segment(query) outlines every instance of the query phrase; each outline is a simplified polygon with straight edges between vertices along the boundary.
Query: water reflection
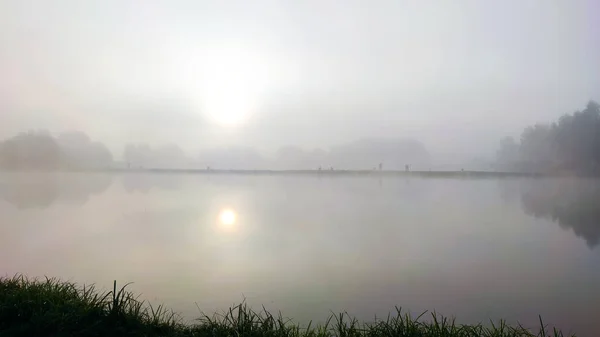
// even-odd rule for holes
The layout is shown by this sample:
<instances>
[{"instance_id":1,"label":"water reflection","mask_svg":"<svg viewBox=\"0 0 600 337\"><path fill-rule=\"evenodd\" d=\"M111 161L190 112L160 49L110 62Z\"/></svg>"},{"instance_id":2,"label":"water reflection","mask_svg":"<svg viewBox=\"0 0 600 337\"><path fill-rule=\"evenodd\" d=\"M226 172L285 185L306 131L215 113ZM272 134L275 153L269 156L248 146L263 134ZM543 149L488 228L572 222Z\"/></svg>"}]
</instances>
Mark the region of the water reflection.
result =
<instances>
[{"instance_id":1,"label":"water reflection","mask_svg":"<svg viewBox=\"0 0 600 337\"><path fill-rule=\"evenodd\" d=\"M123 174L120 178L122 185L127 192L131 193L135 192L148 193L154 188L168 190L174 190L181 187L182 177L180 176L170 174L134 173L129 174Z\"/></svg>"},{"instance_id":2,"label":"water reflection","mask_svg":"<svg viewBox=\"0 0 600 337\"><path fill-rule=\"evenodd\" d=\"M522 182L521 191L521 203L524 210L527 214L537 217L551 220L559 224L562 229L572 229L576 236L584 239L590 248L596 247L600 242L600 181L592 179L568 179L542 179Z\"/></svg>"},{"instance_id":3,"label":"water reflection","mask_svg":"<svg viewBox=\"0 0 600 337\"><path fill-rule=\"evenodd\" d=\"M593 248L600 244L600 206L600 181L591 179L566 179L532 179L510 180L500 182L500 196L504 203L511 202L518 199L525 213L534 217L550 220L559 224L562 229L571 229L576 236L584 239L589 247ZM111 184L113 177L109 174L5 173L0 176L0 198L19 209L45 209L58 202L81 206L85 204L91 196L103 194ZM152 189L169 190L181 189L183 184L208 182L210 177L175 177L171 175L151 174L126 174L118 177L127 193L149 193ZM391 188L397 197L406 197L415 202L422 201L425 184L420 184L419 189L412 188L408 180L402 181L402 187L399 181L384 180L380 177L375 180L364 179L335 187L350 193L359 193L375 197L383 187ZM268 222L275 220L279 223L292 223L294 218L307 217L305 206L310 200L305 196L315 191L305 191L300 187L296 187L296 194L299 198L289 195L279 199L283 202L276 208L269 207L270 218ZM236 232L238 228L238 212L230 207L220 208L216 216L219 230L227 233ZM248 187L252 188L250 180L242 178L232 180L229 186L234 185L238 188ZM313 226L318 223L323 223L325 219L312 219L303 226ZM314 200L323 199L325 190L319 195L313 195L310 199ZM290 228L283 229L275 227L272 234L279 231L290 233ZM327 188L327 180L323 180L319 177L318 181L322 181L322 188ZM378 218L376 214L371 216L371 220ZM326 204L329 200L320 200ZM373 188L374 184L379 190Z\"/></svg>"},{"instance_id":4,"label":"water reflection","mask_svg":"<svg viewBox=\"0 0 600 337\"><path fill-rule=\"evenodd\" d=\"M237 213L233 209L229 208L223 208L219 213L218 218L219 230L226 232L235 232L237 229Z\"/></svg>"},{"instance_id":5,"label":"water reflection","mask_svg":"<svg viewBox=\"0 0 600 337\"><path fill-rule=\"evenodd\" d=\"M114 279L136 282L132 289L152 301L163 303L190 318L198 317L197 302L205 313L220 309L244 298L257 305L268 304L303 323L326 316L330 311L347 310L363 319L385 314L397 304L418 312L429 309L456 316L466 323L502 317L525 324L535 324L539 313L550 323L599 336L600 332L590 317L600 315L595 304L600 303L598 251L591 251L573 235L523 213L550 219L574 230L595 246L599 239L593 230L599 187L590 181L520 180L501 182L495 180L339 177L125 174L113 178L120 181L82 207L54 207L43 211L21 210L1 202L0 214L8 225L0 227L0 273L24 273L35 276L51 275L88 283L111 285ZM107 177L88 175L41 179L30 176L21 179L0 175L1 187L11 185L10 193L2 187L2 198L20 191L22 200L47 194L44 200L58 200L72 194L100 193L101 188L91 188ZM34 181L37 188L26 187Z\"/></svg>"},{"instance_id":6,"label":"water reflection","mask_svg":"<svg viewBox=\"0 0 600 337\"><path fill-rule=\"evenodd\" d=\"M82 205L86 203L90 196L102 194L112 183L112 179L111 175L105 174L72 174L50 173L4 173L0 175L0 198L5 201L21 209L38 208L43 209L52 206L55 202L60 202L77 205Z\"/></svg>"}]
</instances>

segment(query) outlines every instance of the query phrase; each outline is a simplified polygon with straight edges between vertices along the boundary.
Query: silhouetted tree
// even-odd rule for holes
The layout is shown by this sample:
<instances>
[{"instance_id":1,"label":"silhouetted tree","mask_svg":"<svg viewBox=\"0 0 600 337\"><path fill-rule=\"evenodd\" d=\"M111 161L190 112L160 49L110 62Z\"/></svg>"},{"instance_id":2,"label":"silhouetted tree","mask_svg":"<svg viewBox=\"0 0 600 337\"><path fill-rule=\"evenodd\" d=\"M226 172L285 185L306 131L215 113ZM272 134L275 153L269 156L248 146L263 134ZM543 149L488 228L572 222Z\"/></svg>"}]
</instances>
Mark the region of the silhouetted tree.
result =
<instances>
[{"instance_id":1,"label":"silhouetted tree","mask_svg":"<svg viewBox=\"0 0 600 337\"><path fill-rule=\"evenodd\" d=\"M29 131L8 139L0 143L0 167L4 169L40 169L45 170L63 168L78 168L83 169L108 167L112 162L112 153L101 143L91 141L88 136L83 133L75 131L61 134L58 138L54 138L48 131Z\"/></svg>"},{"instance_id":2,"label":"silhouetted tree","mask_svg":"<svg viewBox=\"0 0 600 337\"><path fill-rule=\"evenodd\" d=\"M149 146L150 145L144 144L127 144L125 147L123 156L124 160L131 164L134 167L139 168L137 167L147 166L149 161L151 161L152 155L152 151Z\"/></svg>"},{"instance_id":3,"label":"silhouetted tree","mask_svg":"<svg viewBox=\"0 0 600 337\"><path fill-rule=\"evenodd\" d=\"M330 161L334 166L345 169L359 169L363 168L370 163L384 162L387 170L402 170L407 161L414 164L418 168L430 167L430 157L424 145L416 140L408 139L363 139L357 141L338 146L332 148L329 155Z\"/></svg>"},{"instance_id":4,"label":"silhouetted tree","mask_svg":"<svg viewBox=\"0 0 600 337\"><path fill-rule=\"evenodd\" d=\"M152 168L159 168L178 169L187 168L190 163L190 160L179 146L171 144L155 148L151 148L148 144L127 144L124 150L123 159L135 168L143 167Z\"/></svg>"},{"instance_id":5,"label":"silhouetted tree","mask_svg":"<svg viewBox=\"0 0 600 337\"><path fill-rule=\"evenodd\" d=\"M513 137L506 137L501 140L500 144L500 148L496 151L497 164L497 168L501 170L512 170L516 165L519 159L519 144L515 141Z\"/></svg>"},{"instance_id":6,"label":"silhouetted tree","mask_svg":"<svg viewBox=\"0 0 600 337\"><path fill-rule=\"evenodd\" d=\"M556 147L554 140L554 131L550 126L542 124L536 124L536 125L525 128L521 136L520 155L519 154L521 169L528 171L546 171L551 170L555 167L557 159Z\"/></svg>"},{"instance_id":7,"label":"silhouetted tree","mask_svg":"<svg viewBox=\"0 0 600 337\"><path fill-rule=\"evenodd\" d=\"M230 147L228 148L214 149L202 151L198 156L198 164L209 166L214 170L224 169L242 170L265 169L269 167L269 166L259 152L250 147Z\"/></svg>"},{"instance_id":8,"label":"silhouetted tree","mask_svg":"<svg viewBox=\"0 0 600 337\"><path fill-rule=\"evenodd\" d=\"M551 124L538 124L525 128L518 144L513 140L506 138L502 140L497 155L497 166L502 169L509 170L548 172L600 173L600 105L594 101L590 101L584 110L562 116L558 121Z\"/></svg>"},{"instance_id":9,"label":"silhouetted tree","mask_svg":"<svg viewBox=\"0 0 600 337\"><path fill-rule=\"evenodd\" d=\"M113 160L112 154L105 145L99 142L94 142L84 133L76 131L61 133L56 139L60 147L62 156L62 166L68 168L86 169L99 168L104 168L108 167L112 164Z\"/></svg>"},{"instance_id":10,"label":"silhouetted tree","mask_svg":"<svg viewBox=\"0 0 600 337\"><path fill-rule=\"evenodd\" d=\"M21 133L0 143L0 167L6 169L56 169L60 167L61 159L61 151L58 144L48 131L30 131L25 133Z\"/></svg>"}]
</instances>

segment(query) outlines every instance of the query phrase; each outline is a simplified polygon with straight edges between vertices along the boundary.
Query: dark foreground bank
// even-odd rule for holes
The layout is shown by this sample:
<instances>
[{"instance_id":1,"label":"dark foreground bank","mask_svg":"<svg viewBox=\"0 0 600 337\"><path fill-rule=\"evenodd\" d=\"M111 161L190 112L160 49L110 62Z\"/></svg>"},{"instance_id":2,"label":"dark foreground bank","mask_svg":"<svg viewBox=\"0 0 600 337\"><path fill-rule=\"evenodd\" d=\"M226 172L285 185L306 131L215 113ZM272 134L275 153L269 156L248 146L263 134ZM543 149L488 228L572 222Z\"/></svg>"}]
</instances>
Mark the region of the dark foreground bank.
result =
<instances>
[{"instance_id":1,"label":"dark foreground bank","mask_svg":"<svg viewBox=\"0 0 600 337\"><path fill-rule=\"evenodd\" d=\"M17 277L0 279L0 336L188 336L274 336L337 336L341 337L360 336L434 336L438 337L471 336L505 337L512 336L563 336L562 332L544 326L540 319L540 327L531 330L518 326L508 326L503 320L496 324L458 325L453 320L434 314L426 313L414 318L399 311L382 320L369 323L361 323L345 314L331 315L324 325L301 327L284 318L279 314L275 316L263 310L255 311L243 303L222 313L200 317L195 325L184 325L176 314L161 306L156 307L139 300L135 295L115 285L112 291L104 293L96 291L93 286L81 286L56 279L32 280L22 276Z\"/></svg>"}]
</instances>

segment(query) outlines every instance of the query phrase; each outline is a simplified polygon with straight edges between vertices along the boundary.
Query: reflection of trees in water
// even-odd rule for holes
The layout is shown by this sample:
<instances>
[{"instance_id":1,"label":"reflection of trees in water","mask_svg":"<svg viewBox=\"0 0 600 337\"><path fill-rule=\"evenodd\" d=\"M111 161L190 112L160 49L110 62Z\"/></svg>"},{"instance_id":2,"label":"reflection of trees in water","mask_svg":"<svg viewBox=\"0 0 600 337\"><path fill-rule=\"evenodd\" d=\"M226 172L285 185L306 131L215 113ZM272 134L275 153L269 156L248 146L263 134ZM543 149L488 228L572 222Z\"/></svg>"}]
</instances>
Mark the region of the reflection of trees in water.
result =
<instances>
[{"instance_id":1,"label":"reflection of trees in water","mask_svg":"<svg viewBox=\"0 0 600 337\"><path fill-rule=\"evenodd\" d=\"M22 209L29 208L46 208L57 202L65 202L81 205L85 204L91 195L100 194L104 192L110 185L112 181L112 177L107 174L43 174L30 173L14 174L10 173L8 174L0 175L0 198L15 206Z\"/></svg>"},{"instance_id":2,"label":"reflection of trees in water","mask_svg":"<svg viewBox=\"0 0 600 337\"><path fill-rule=\"evenodd\" d=\"M578 237L584 238L591 249L600 243L600 181L588 179L562 179L560 180L545 180L533 181L524 185L521 194L521 201L525 212L536 217L549 219L559 224L562 228L567 229L571 228Z\"/></svg>"},{"instance_id":3,"label":"reflection of trees in water","mask_svg":"<svg viewBox=\"0 0 600 337\"><path fill-rule=\"evenodd\" d=\"M527 180L523 179L503 179L498 181L498 185L500 197L505 204L518 203L520 199L521 191L523 184L527 184Z\"/></svg>"},{"instance_id":4,"label":"reflection of trees in water","mask_svg":"<svg viewBox=\"0 0 600 337\"><path fill-rule=\"evenodd\" d=\"M174 248L187 240L187 237L190 227L196 227L200 225L199 220L203 211L202 207L198 208L190 207L177 207L179 208L161 209L150 209L131 213L123 214L124 225L114 230L127 241L133 242L135 240L149 244L154 247L161 246ZM107 233L107 240L114 240L114 233Z\"/></svg>"},{"instance_id":5,"label":"reflection of trees in water","mask_svg":"<svg viewBox=\"0 0 600 337\"><path fill-rule=\"evenodd\" d=\"M130 174L125 174L121 176L121 182L126 191L130 193L138 191L142 193L148 193L153 188L172 190L179 188L182 182L182 178L181 176L165 174L142 174L132 173Z\"/></svg>"}]
</instances>

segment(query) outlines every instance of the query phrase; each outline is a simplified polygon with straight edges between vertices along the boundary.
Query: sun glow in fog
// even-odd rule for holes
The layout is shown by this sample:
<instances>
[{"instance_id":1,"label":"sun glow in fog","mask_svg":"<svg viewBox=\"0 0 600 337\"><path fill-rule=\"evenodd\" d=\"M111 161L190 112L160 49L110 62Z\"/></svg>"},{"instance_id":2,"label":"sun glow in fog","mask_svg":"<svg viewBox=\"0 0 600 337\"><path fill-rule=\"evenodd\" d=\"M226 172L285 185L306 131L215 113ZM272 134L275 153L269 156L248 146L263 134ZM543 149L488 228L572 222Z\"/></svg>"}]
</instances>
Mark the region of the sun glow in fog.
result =
<instances>
[{"instance_id":1,"label":"sun glow in fog","mask_svg":"<svg viewBox=\"0 0 600 337\"><path fill-rule=\"evenodd\" d=\"M219 125L229 127L243 124L257 108L269 81L270 67L264 56L250 50L237 47L216 47L207 49L202 58L197 80L201 83L200 93L201 107L203 112Z\"/></svg>"},{"instance_id":2,"label":"sun glow in fog","mask_svg":"<svg viewBox=\"0 0 600 337\"><path fill-rule=\"evenodd\" d=\"M221 210L218 216L218 225L221 230L229 232L236 231L237 229L237 214L233 209L227 208Z\"/></svg>"}]
</instances>

